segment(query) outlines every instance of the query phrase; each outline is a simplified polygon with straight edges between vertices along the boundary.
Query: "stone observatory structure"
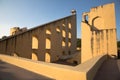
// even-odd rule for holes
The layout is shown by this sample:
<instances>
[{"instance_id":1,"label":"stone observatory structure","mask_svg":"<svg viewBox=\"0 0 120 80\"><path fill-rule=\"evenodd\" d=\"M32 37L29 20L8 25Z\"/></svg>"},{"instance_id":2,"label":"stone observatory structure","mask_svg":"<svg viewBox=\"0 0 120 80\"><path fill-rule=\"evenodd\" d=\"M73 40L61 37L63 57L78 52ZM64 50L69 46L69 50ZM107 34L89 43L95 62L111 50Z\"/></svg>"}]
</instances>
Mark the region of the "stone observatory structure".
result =
<instances>
[{"instance_id":1,"label":"stone observatory structure","mask_svg":"<svg viewBox=\"0 0 120 80\"><path fill-rule=\"evenodd\" d=\"M72 15L56 20L39 26L27 30L26 28L21 29L18 27L11 28L11 32L10 30L11 36L8 37L4 39L0 40L0 53L6 54L9 55L22 57L31 59L36 60L48 62L54 62L60 59L63 59L63 57L68 56L69 56L73 55L76 51L76 11L74 10L71 11ZM68 57L64 58L67 59Z\"/></svg>"},{"instance_id":2,"label":"stone observatory structure","mask_svg":"<svg viewBox=\"0 0 120 80\"><path fill-rule=\"evenodd\" d=\"M90 9L90 12L84 12L82 16L82 20L81 24L82 28L82 44L81 61L82 63L96 56L104 54L107 54L111 56L116 56L117 54L117 46L116 39L117 41L116 34L116 29L115 12L114 3L110 3L112 4L108 4L96 7Z\"/></svg>"}]
</instances>

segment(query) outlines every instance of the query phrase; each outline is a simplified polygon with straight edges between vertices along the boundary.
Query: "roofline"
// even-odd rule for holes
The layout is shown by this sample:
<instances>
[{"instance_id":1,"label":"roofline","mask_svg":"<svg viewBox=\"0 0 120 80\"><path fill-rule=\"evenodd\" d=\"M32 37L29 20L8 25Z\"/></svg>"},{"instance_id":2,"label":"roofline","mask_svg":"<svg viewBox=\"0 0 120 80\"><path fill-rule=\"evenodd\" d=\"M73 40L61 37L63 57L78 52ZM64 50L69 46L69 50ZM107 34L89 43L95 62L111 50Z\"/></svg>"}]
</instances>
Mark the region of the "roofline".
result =
<instances>
[{"instance_id":1,"label":"roofline","mask_svg":"<svg viewBox=\"0 0 120 80\"><path fill-rule=\"evenodd\" d=\"M74 15L70 15L59 19L54 20L44 24L39 25L29 29L26 31L13 35L6 37L8 38L2 39L0 41L8 40L6 39L12 38L25 33L33 30L40 27L53 23L66 18L77 15L75 13Z\"/></svg>"}]
</instances>

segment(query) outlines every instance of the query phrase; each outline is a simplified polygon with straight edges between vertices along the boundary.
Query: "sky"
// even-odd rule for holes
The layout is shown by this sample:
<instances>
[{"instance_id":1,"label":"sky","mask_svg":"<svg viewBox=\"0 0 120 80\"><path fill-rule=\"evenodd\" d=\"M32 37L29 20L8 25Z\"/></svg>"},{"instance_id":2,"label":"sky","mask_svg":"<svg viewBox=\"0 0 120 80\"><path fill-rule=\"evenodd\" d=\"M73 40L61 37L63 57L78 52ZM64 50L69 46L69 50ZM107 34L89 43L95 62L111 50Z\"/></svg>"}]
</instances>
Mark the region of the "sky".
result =
<instances>
[{"instance_id":1,"label":"sky","mask_svg":"<svg viewBox=\"0 0 120 80\"><path fill-rule=\"evenodd\" d=\"M71 15L71 10L74 9L77 11L77 38L81 38L81 28L80 23L82 18L81 17L83 12L87 12L91 9L90 8L105 4L114 2L115 3L116 19L117 35L117 39L120 40L120 0L0 0L0 37L5 36L9 36L10 32L10 28L15 27L21 27L19 28L27 27L29 29L39 25L47 23L51 21Z\"/></svg>"}]
</instances>

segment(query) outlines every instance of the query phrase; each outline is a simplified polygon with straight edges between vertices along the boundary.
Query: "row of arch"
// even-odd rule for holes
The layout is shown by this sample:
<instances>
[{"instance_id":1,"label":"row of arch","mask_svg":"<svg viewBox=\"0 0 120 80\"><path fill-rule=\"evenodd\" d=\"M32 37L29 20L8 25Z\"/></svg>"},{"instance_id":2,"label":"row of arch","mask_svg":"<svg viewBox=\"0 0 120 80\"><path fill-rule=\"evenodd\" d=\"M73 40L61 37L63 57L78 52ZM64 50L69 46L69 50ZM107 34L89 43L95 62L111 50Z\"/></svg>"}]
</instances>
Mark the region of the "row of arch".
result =
<instances>
[{"instance_id":1,"label":"row of arch","mask_svg":"<svg viewBox=\"0 0 120 80\"><path fill-rule=\"evenodd\" d=\"M39 42L37 37L33 36L32 39L32 49L38 49L38 46ZM47 49L51 49L51 40L48 38L46 38L46 44L45 48Z\"/></svg>"},{"instance_id":2,"label":"row of arch","mask_svg":"<svg viewBox=\"0 0 120 80\"><path fill-rule=\"evenodd\" d=\"M45 62L50 62L51 61L51 57L49 53L45 53ZM38 61L39 59L38 60L38 55L36 53L32 53L31 58L33 60ZM15 57L19 57L20 56L16 53L13 53L14 58Z\"/></svg>"},{"instance_id":3,"label":"row of arch","mask_svg":"<svg viewBox=\"0 0 120 80\"><path fill-rule=\"evenodd\" d=\"M39 41L37 37L36 36L32 36L32 49L38 49L39 47L38 43L39 45ZM50 38L46 38L45 43L46 43L45 48L46 49L51 49L51 42ZM50 53L45 53L45 62L50 62L51 60L51 58ZM37 54L33 52L31 56L31 59L36 61L40 60L38 58L38 55ZM50 30L46 30L46 34L51 34Z\"/></svg>"},{"instance_id":4,"label":"row of arch","mask_svg":"<svg viewBox=\"0 0 120 80\"><path fill-rule=\"evenodd\" d=\"M38 46L39 42L37 38L38 37L33 36L32 39L32 49L38 49ZM46 38L46 44L45 49L51 49L51 40L48 38ZM65 47L66 45L66 43L63 39L62 44L62 46ZM69 40L68 44L69 48L71 46L71 42Z\"/></svg>"},{"instance_id":5,"label":"row of arch","mask_svg":"<svg viewBox=\"0 0 120 80\"><path fill-rule=\"evenodd\" d=\"M62 33L62 35L65 39L66 35L66 32L63 28ZM50 30L46 30L46 34L47 34L51 35L51 31ZM59 34L61 32L59 28L57 26L56 30ZM71 38L71 34L72 33L68 32L68 38Z\"/></svg>"},{"instance_id":6,"label":"row of arch","mask_svg":"<svg viewBox=\"0 0 120 80\"><path fill-rule=\"evenodd\" d=\"M66 34L65 30L62 30L62 35L65 39L66 36ZM68 38L71 38L71 34L72 33L68 32Z\"/></svg>"},{"instance_id":7,"label":"row of arch","mask_svg":"<svg viewBox=\"0 0 120 80\"><path fill-rule=\"evenodd\" d=\"M68 39L69 39L68 43L68 47L72 46L71 45L71 40L70 40L72 37L70 29L72 28L72 27L71 23L68 23ZM63 38L65 38L66 38L66 34L67 35L65 30L63 28L62 33ZM62 42L62 47L63 47L67 46L65 40L63 39ZM63 24L63 27L65 27L65 24Z\"/></svg>"},{"instance_id":8,"label":"row of arch","mask_svg":"<svg viewBox=\"0 0 120 80\"><path fill-rule=\"evenodd\" d=\"M45 62L50 62L51 61L51 57L49 53L45 53ZM38 55L36 53L32 53L32 60L38 61L39 59L38 60Z\"/></svg>"},{"instance_id":9,"label":"row of arch","mask_svg":"<svg viewBox=\"0 0 120 80\"><path fill-rule=\"evenodd\" d=\"M64 41L62 41L62 47L65 47L66 46L66 42ZM71 46L71 42L68 42L68 47L70 47Z\"/></svg>"},{"instance_id":10,"label":"row of arch","mask_svg":"<svg viewBox=\"0 0 120 80\"><path fill-rule=\"evenodd\" d=\"M61 26L58 26L57 25L56 30L59 34L61 32L60 27ZM63 28L62 33L62 35L65 39L66 35L66 32ZM51 35L52 34L49 28L48 30L47 28L46 33L47 34ZM68 38L71 38L71 32L69 30L68 34ZM71 29L71 23L69 23L68 26L69 29ZM65 24L61 25L64 27L65 27Z\"/></svg>"},{"instance_id":11,"label":"row of arch","mask_svg":"<svg viewBox=\"0 0 120 80\"><path fill-rule=\"evenodd\" d=\"M32 36L32 49L38 49L39 45L38 46L39 42L39 41L37 37L36 36ZM45 48L46 49L51 49L51 39L50 38L46 38L45 43L46 43ZM49 53L45 53L45 62L50 62L50 54ZM32 55L32 60L38 60L38 55L37 54L33 52ZM63 28L62 33L62 35L65 39L66 35L66 32ZM51 35L52 34L49 28L48 30L47 28L46 33L47 35ZM56 30L59 34L61 32L60 28L61 27L57 26ZM63 39L62 44L62 46L65 47L66 45L66 43ZM71 36L71 34L69 31L68 33L68 37L70 40ZM68 27L70 29L71 29L71 25L69 22ZM68 42L68 46L70 47L71 46L71 42ZM65 26L64 24L63 26Z\"/></svg>"}]
</instances>

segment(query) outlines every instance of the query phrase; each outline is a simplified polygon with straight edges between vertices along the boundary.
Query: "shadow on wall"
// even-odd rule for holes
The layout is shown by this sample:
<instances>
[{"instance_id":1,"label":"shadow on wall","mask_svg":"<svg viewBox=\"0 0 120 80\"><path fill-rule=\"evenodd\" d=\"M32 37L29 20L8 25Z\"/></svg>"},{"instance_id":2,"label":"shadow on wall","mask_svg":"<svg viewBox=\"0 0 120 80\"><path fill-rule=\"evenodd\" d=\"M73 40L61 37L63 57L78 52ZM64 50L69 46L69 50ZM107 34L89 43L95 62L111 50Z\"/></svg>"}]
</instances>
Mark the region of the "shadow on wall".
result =
<instances>
[{"instance_id":1,"label":"shadow on wall","mask_svg":"<svg viewBox=\"0 0 120 80\"><path fill-rule=\"evenodd\" d=\"M118 48L118 54L117 55L119 60L120 58L120 50Z\"/></svg>"},{"instance_id":2,"label":"shadow on wall","mask_svg":"<svg viewBox=\"0 0 120 80\"><path fill-rule=\"evenodd\" d=\"M93 79L95 76L97 72L98 70L99 72L99 69L104 61L106 60L107 56L108 55L104 55L103 57L99 59L95 65L93 66L92 67L87 73L86 78L87 76L87 80L93 80ZM101 80L102 80L102 79L101 78Z\"/></svg>"}]
</instances>

